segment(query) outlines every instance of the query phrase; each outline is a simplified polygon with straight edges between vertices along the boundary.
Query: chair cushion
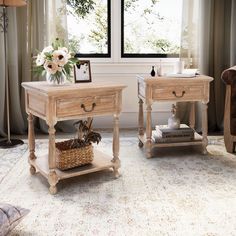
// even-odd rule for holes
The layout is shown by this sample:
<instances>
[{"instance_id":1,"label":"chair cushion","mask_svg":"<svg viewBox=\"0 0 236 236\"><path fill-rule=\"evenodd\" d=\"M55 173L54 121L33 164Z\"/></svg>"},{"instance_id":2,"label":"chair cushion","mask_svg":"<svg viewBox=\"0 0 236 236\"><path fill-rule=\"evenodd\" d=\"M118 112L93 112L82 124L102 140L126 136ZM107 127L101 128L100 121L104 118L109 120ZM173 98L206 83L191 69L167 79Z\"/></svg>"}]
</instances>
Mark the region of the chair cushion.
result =
<instances>
[{"instance_id":1,"label":"chair cushion","mask_svg":"<svg viewBox=\"0 0 236 236\"><path fill-rule=\"evenodd\" d=\"M23 218L23 217L29 213L29 210L19 207L4 203L0 203L0 236L4 236L8 234L15 226L19 224L19 223Z\"/></svg>"}]
</instances>

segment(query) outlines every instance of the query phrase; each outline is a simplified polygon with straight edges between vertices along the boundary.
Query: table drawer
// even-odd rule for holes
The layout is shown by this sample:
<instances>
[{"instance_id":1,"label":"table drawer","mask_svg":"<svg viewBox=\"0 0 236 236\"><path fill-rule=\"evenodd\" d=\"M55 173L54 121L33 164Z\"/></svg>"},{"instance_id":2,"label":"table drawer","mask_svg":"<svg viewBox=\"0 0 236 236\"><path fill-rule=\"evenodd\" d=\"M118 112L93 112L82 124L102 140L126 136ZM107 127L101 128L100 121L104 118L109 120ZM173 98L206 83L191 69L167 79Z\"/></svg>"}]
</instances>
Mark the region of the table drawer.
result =
<instances>
[{"instance_id":1,"label":"table drawer","mask_svg":"<svg viewBox=\"0 0 236 236\"><path fill-rule=\"evenodd\" d=\"M179 86L163 87L154 87L152 93L153 91L153 99L160 100L189 100L187 101L196 100L201 100L203 97L204 90L204 86L203 85L191 86L193 87L187 86L181 86L177 85Z\"/></svg>"},{"instance_id":2,"label":"table drawer","mask_svg":"<svg viewBox=\"0 0 236 236\"><path fill-rule=\"evenodd\" d=\"M111 94L109 95L89 96L85 97L81 97L66 99L61 99L57 101L57 117L68 117L81 115L85 115L92 116L100 113L109 112L113 112L116 108L116 96L115 94Z\"/></svg>"}]
</instances>

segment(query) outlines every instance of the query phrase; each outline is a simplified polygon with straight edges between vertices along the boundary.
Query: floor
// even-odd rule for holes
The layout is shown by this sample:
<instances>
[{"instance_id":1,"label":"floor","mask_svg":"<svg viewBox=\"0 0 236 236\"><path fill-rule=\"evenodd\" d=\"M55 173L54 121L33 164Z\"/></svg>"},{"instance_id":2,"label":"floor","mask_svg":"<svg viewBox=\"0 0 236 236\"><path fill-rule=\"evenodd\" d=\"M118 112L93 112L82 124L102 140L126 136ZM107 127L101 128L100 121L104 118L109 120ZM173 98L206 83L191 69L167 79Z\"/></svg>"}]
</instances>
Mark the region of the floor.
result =
<instances>
[{"instance_id":1,"label":"floor","mask_svg":"<svg viewBox=\"0 0 236 236\"><path fill-rule=\"evenodd\" d=\"M50 235L62 236L66 235L91 236L97 235L106 236L134 236L138 235L147 236L183 236L187 235L218 236L236 235L236 162L235 155L228 154L225 150L222 136L209 137L208 155L201 155L197 149L191 148L164 148L154 150L155 157L151 159L146 159L143 150L138 148L138 142L135 131L121 131L120 155L121 163L121 177L117 179L113 177L113 172L109 170L62 181L59 185L59 193L55 196L48 194L48 182L39 174L30 177L27 159L27 143L20 147L10 150L0 150L0 200L30 209L30 213L12 232L9 236L39 236ZM102 141L97 148L108 154L112 154L112 134L108 132L102 132ZM36 143L37 152L47 151L47 140L42 136ZM63 134L60 138L66 138Z\"/></svg>"}]
</instances>

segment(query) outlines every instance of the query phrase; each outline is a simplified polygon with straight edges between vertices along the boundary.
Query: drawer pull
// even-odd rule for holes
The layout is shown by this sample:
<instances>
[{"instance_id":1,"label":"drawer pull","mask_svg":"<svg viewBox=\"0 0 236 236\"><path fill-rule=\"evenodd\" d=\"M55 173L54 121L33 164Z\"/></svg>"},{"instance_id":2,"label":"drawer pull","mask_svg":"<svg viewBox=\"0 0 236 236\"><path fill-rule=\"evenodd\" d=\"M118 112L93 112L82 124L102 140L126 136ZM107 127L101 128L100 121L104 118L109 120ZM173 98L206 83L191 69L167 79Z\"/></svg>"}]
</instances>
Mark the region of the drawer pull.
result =
<instances>
[{"instance_id":1,"label":"drawer pull","mask_svg":"<svg viewBox=\"0 0 236 236\"><path fill-rule=\"evenodd\" d=\"M185 92L186 91L182 91L182 95L177 95L175 91L174 91L171 93L175 95L175 97L180 98L184 96Z\"/></svg>"},{"instance_id":2,"label":"drawer pull","mask_svg":"<svg viewBox=\"0 0 236 236\"><path fill-rule=\"evenodd\" d=\"M85 111L83 112L92 112L94 109L96 105L96 103L93 103L91 109L86 109L85 105L83 104L81 104L81 108Z\"/></svg>"}]
</instances>

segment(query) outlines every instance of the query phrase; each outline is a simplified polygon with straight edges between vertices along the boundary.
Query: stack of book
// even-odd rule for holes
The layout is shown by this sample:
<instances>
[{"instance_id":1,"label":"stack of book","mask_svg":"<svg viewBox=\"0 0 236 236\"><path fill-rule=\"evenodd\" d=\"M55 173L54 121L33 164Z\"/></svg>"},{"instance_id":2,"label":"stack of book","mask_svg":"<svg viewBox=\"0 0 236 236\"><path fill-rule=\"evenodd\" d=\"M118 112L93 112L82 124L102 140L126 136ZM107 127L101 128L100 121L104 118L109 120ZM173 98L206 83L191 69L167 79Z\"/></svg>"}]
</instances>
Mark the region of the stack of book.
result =
<instances>
[{"instance_id":1,"label":"stack of book","mask_svg":"<svg viewBox=\"0 0 236 236\"><path fill-rule=\"evenodd\" d=\"M179 129L171 129L166 125L157 125L155 130L153 132L153 137L155 142L181 142L190 141L194 140L194 130L188 126L184 124L181 124Z\"/></svg>"}]
</instances>

